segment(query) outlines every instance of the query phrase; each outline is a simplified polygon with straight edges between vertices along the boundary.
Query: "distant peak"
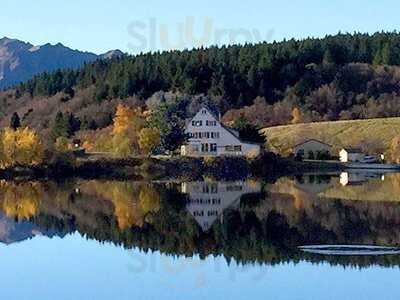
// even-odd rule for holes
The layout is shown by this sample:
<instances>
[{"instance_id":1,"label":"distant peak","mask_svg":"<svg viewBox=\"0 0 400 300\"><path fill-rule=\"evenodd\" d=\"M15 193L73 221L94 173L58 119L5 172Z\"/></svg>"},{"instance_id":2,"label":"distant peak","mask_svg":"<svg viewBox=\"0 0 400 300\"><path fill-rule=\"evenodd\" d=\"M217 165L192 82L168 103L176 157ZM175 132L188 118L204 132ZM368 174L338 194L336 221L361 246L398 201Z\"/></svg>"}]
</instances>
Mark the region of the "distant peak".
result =
<instances>
[{"instance_id":1,"label":"distant peak","mask_svg":"<svg viewBox=\"0 0 400 300\"><path fill-rule=\"evenodd\" d=\"M11 49L24 49L33 47L34 46L29 43L27 43L23 41L17 39L13 39L8 37L4 37L0 39L0 46L4 47L5 46Z\"/></svg>"},{"instance_id":2,"label":"distant peak","mask_svg":"<svg viewBox=\"0 0 400 300\"><path fill-rule=\"evenodd\" d=\"M117 49L116 50L112 50L105 53L99 56L102 58L107 59L109 59L116 58L124 56L124 53L121 51Z\"/></svg>"},{"instance_id":3,"label":"distant peak","mask_svg":"<svg viewBox=\"0 0 400 300\"><path fill-rule=\"evenodd\" d=\"M10 37L4 37L0 39L0 44L7 44L14 41L18 41L19 40L8 38ZM21 42L20 40L19 42Z\"/></svg>"}]
</instances>

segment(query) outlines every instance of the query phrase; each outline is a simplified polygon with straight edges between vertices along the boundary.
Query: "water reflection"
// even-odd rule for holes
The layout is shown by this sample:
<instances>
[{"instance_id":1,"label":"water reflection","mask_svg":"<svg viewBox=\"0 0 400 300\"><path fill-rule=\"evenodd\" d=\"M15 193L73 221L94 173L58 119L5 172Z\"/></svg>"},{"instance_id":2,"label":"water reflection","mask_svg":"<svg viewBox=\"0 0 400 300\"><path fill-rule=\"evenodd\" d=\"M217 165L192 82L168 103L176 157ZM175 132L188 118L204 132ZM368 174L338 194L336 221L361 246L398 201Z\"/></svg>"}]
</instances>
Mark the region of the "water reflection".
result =
<instances>
[{"instance_id":1,"label":"water reflection","mask_svg":"<svg viewBox=\"0 0 400 300\"><path fill-rule=\"evenodd\" d=\"M237 209L243 195L255 193L261 193L261 183L254 181L232 182L212 182L205 181L201 182L192 182L182 183L182 192L188 195L186 202L186 208L204 231L208 231L212 225L219 217L222 222L223 213L227 208Z\"/></svg>"},{"instance_id":2,"label":"water reflection","mask_svg":"<svg viewBox=\"0 0 400 300\"><path fill-rule=\"evenodd\" d=\"M232 182L219 182L209 181L180 183L168 182L74 181L62 183L48 182L0 182L0 241L7 244L33 238L38 234L51 237L56 235L60 237L77 232L90 239L122 246L127 249L134 248L161 252L165 254L191 257L197 255L203 259L209 256L223 256L229 262L233 260L240 264L256 263L273 265L287 262L312 261L363 267L373 264L384 266L400 266L400 256L395 255L381 256L362 256L355 253L347 257L339 257L329 253L318 255L301 251L298 246L311 245L364 245L400 247L400 174L324 174L282 178L272 185L256 181Z\"/></svg>"}]
</instances>

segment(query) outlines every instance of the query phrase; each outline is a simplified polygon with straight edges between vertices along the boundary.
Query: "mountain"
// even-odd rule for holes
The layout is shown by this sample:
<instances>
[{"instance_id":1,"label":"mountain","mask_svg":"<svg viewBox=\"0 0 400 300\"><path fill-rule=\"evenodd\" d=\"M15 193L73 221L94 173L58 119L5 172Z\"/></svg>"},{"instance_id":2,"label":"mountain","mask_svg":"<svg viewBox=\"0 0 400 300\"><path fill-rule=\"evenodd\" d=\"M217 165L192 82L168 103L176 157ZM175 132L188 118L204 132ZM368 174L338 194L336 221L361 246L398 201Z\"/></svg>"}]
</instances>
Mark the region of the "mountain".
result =
<instances>
[{"instance_id":1,"label":"mountain","mask_svg":"<svg viewBox=\"0 0 400 300\"><path fill-rule=\"evenodd\" d=\"M25 221L18 222L12 219L7 217L2 213L0 213L0 243L8 245L30 239L36 235L41 234L39 230L36 226L29 222Z\"/></svg>"},{"instance_id":2,"label":"mountain","mask_svg":"<svg viewBox=\"0 0 400 300\"><path fill-rule=\"evenodd\" d=\"M112 58L116 56L123 56L122 52L118 50L113 50L101 55L97 55L93 53L73 50L59 43L55 45L47 44L41 46L37 46L15 39L5 38L0 39L0 89L4 89L32 78L34 75L45 72L50 72L60 68L63 69L70 68L75 69L81 67L85 62L89 62L105 58Z\"/></svg>"}]
</instances>

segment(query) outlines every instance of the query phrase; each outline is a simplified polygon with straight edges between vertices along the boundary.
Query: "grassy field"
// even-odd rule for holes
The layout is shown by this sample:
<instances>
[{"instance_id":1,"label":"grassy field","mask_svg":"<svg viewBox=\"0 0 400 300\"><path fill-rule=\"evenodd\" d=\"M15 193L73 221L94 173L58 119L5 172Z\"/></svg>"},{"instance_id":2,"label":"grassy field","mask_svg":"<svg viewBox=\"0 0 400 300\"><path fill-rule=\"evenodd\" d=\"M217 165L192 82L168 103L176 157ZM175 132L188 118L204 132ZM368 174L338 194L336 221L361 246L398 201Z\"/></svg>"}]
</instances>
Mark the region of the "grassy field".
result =
<instances>
[{"instance_id":1,"label":"grassy field","mask_svg":"<svg viewBox=\"0 0 400 300\"><path fill-rule=\"evenodd\" d=\"M343 147L354 146L352 147L368 144L375 147L382 148L380 151L388 153L393 138L400 135L400 118L384 118L380 119L356 120L346 121L328 122L301 124L272 127L263 129L262 132L267 138L267 148L283 155L288 155L292 150L293 146L308 139L318 139L333 146L334 153L337 153Z\"/></svg>"}]
</instances>

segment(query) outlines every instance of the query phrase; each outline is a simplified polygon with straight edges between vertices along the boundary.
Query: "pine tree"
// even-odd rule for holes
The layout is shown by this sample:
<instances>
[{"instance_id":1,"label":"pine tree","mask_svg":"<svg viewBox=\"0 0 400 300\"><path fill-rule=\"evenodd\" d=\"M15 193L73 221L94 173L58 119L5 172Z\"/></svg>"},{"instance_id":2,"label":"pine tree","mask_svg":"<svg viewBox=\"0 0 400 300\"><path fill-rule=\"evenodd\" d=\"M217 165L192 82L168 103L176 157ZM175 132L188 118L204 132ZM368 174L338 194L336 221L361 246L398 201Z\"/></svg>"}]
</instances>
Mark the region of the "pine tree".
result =
<instances>
[{"instance_id":1,"label":"pine tree","mask_svg":"<svg viewBox=\"0 0 400 300\"><path fill-rule=\"evenodd\" d=\"M13 128L11 129L16 130L21 127L21 124L20 119L18 113L15 112L12 116L10 122L10 128Z\"/></svg>"},{"instance_id":2,"label":"pine tree","mask_svg":"<svg viewBox=\"0 0 400 300\"><path fill-rule=\"evenodd\" d=\"M383 63L382 53L382 49L380 48L376 53L373 60L373 65L382 65Z\"/></svg>"},{"instance_id":3,"label":"pine tree","mask_svg":"<svg viewBox=\"0 0 400 300\"><path fill-rule=\"evenodd\" d=\"M323 59L323 63L324 65L333 64L335 63L333 58L331 50L329 48L325 51Z\"/></svg>"},{"instance_id":4,"label":"pine tree","mask_svg":"<svg viewBox=\"0 0 400 300\"><path fill-rule=\"evenodd\" d=\"M382 60L382 64L387 65L392 65L392 53L391 48L389 43L386 43L383 47L381 53Z\"/></svg>"},{"instance_id":5,"label":"pine tree","mask_svg":"<svg viewBox=\"0 0 400 300\"><path fill-rule=\"evenodd\" d=\"M50 135L51 139L55 142L57 138L62 137L69 138L70 136L70 129L68 123L68 118L66 118L62 112L58 112L55 118L52 129Z\"/></svg>"}]
</instances>

